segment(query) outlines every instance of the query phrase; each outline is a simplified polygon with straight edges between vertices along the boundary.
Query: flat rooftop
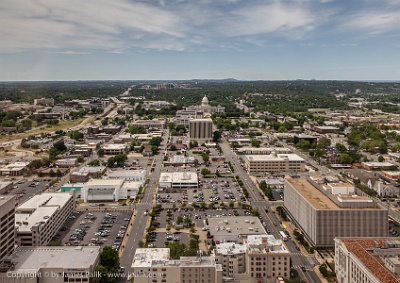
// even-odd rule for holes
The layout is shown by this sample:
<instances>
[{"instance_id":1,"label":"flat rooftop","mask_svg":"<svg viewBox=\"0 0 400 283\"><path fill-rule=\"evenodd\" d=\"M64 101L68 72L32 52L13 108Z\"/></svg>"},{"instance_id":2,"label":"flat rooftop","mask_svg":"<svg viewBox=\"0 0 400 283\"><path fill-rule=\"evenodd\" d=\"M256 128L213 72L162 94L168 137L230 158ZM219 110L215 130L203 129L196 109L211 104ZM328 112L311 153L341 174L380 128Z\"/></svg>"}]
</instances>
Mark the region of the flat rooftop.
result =
<instances>
[{"instance_id":1,"label":"flat rooftop","mask_svg":"<svg viewBox=\"0 0 400 283\"><path fill-rule=\"evenodd\" d=\"M159 180L161 182L174 182L172 183L178 182L182 183L187 182L198 182L198 179L197 172L191 172L187 171L189 172L161 172Z\"/></svg>"},{"instance_id":2,"label":"flat rooftop","mask_svg":"<svg viewBox=\"0 0 400 283\"><path fill-rule=\"evenodd\" d=\"M96 264L101 246L84 246L70 247L64 246L62 247L40 246L38 247L18 247L13 254L9 257L15 265L12 271L24 273L25 272L36 272L43 268L48 269L83 269L92 267Z\"/></svg>"},{"instance_id":3,"label":"flat rooftop","mask_svg":"<svg viewBox=\"0 0 400 283\"><path fill-rule=\"evenodd\" d=\"M307 180L303 179L287 179L286 181L301 195L316 209L321 210L348 210L353 208L341 208L324 194L320 191L312 184ZM367 197L363 196L355 195L337 195L338 201L350 201L357 202L355 201L362 202L371 201L371 199ZM362 210L371 209L384 209L378 206L377 206L372 208L360 208L358 207L353 209L364 209Z\"/></svg>"},{"instance_id":4,"label":"flat rooftop","mask_svg":"<svg viewBox=\"0 0 400 283\"><path fill-rule=\"evenodd\" d=\"M95 186L102 187L121 187L124 182L124 180L120 179L90 179L85 185L85 187L91 187Z\"/></svg>"},{"instance_id":5,"label":"flat rooftop","mask_svg":"<svg viewBox=\"0 0 400 283\"><path fill-rule=\"evenodd\" d=\"M257 217L247 216L234 216L230 217L216 217L208 218L209 228L210 234L216 236L220 236L224 235L229 236L249 235L256 234L266 234L266 232L260 221Z\"/></svg>"},{"instance_id":6,"label":"flat rooftop","mask_svg":"<svg viewBox=\"0 0 400 283\"><path fill-rule=\"evenodd\" d=\"M105 144L101 147L104 149L123 149L127 148L127 145L125 144Z\"/></svg>"},{"instance_id":7,"label":"flat rooftop","mask_svg":"<svg viewBox=\"0 0 400 283\"><path fill-rule=\"evenodd\" d=\"M93 173L102 172L107 168L104 166L84 166L86 167L82 167L78 172L84 173L88 172L86 173Z\"/></svg>"},{"instance_id":8,"label":"flat rooftop","mask_svg":"<svg viewBox=\"0 0 400 283\"><path fill-rule=\"evenodd\" d=\"M9 201L11 200L9 199L14 199L14 198L13 194L12 196L11 196L4 195L0 196L0 207Z\"/></svg>"},{"instance_id":9,"label":"flat rooftop","mask_svg":"<svg viewBox=\"0 0 400 283\"><path fill-rule=\"evenodd\" d=\"M295 154L270 154L268 155L247 155L245 156L248 160L257 162L270 161L281 161L285 159L286 158L290 161L303 161L304 163L304 159L299 156Z\"/></svg>"},{"instance_id":10,"label":"flat rooftop","mask_svg":"<svg viewBox=\"0 0 400 283\"><path fill-rule=\"evenodd\" d=\"M22 204L16 208L15 219L16 226L18 229L18 231L25 232L23 231L29 232L34 225L39 222L47 222L51 216L67 203L72 197L72 195L68 193L44 193L39 195L36 195Z\"/></svg>"},{"instance_id":11,"label":"flat rooftop","mask_svg":"<svg viewBox=\"0 0 400 283\"><path fill-rule=\"evenodd\" d=\"M157 261L161 261L165 262L170 260L170 249L168 248L137 248L136 251L132 264L132 267L151 267L154 260Z\"/></svg>"},{"instance_id":12,"label":"flat rooftop","mask_svg":"<svg viewBox=\"0 0 400 283\"><path fill-rule=\"evenodd\" d=\"M215 250L216 254L228 255L237 254L244 254L246 251L246 246L242 244L234 243L222 242L224 243L216 244Z\"/></svg>"},{"instance_id":13,"label":"flat rooftop","mask_svg":"<svg viewBox=\"0 0 400 283\"><path fill-rule=\"evenodd\" d=\"M289 253L289 252L284 244L281 239L277 239L272 235L262 234L264 235L249 235L246 240L246 244L249 252L256 253Z\"/></svg>"}]
</instances>

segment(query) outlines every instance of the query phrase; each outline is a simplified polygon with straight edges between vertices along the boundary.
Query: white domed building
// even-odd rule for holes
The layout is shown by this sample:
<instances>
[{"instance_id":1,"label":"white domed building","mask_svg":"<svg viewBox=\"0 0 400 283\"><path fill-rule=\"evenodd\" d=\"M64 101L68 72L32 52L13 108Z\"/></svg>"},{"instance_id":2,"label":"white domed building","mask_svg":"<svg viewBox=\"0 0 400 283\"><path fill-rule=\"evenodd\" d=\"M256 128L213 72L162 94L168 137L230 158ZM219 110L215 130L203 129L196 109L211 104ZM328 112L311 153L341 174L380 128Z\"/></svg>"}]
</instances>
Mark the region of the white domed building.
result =
<instances>
[{"instance_id":1,"label":"white domed building","mask_svg":"<svg viewBox=\"0 0 400 283\"><path fill-rule=\"evenodd\" d=\"M176 114L177 118L176 122L178 123L176 124L188 126L190 120L193 119L199 119L209 117L214 113L221 113L225 112L225 107L219 106L221 105L215 106L211 106L209 102L208 97L205 95L202 100L201 105L196 105L190 106L183 110L178 110Z\"/></svg>"}]
</instances>

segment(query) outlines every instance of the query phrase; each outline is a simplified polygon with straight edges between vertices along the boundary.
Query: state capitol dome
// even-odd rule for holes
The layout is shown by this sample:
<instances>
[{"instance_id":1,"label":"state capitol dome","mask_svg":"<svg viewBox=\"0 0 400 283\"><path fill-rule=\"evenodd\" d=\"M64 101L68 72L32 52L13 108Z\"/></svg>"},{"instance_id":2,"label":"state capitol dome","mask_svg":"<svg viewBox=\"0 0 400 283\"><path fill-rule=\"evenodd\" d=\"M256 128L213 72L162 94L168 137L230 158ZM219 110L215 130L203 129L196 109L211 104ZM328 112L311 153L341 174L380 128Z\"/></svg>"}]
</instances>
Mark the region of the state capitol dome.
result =
<instances>
[{"instance_id":1,"label":"state capitol dome","mask_svg":"<svg viewBox=\"0 0 400 283\"><path fill-rule=\"evenodd\" d=\"M202 100L202 105L208 105L209 104L209 100L208 100L207 96L204 96Z\"/></svg>"}]
</instances>

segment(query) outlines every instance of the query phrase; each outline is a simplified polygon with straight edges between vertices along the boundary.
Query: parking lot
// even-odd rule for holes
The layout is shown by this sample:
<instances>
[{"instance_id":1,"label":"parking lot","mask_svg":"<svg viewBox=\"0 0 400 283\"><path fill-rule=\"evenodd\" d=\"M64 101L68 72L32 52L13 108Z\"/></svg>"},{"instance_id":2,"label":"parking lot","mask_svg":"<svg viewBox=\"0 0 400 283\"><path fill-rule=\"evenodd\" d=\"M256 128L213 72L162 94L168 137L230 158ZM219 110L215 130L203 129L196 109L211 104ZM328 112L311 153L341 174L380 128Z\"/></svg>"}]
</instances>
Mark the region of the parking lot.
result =
<instances>
[{"instance_id":1,"label":"parking lot","mask_svg":"<svg viewBox=\"0 0 400 283\"><path fill-rule=\"evenodd\" d=\"M203 202L208 203L212 202L217 205L222 202L228 205L231 201L235 202L244 201L246 200L242 192L240 187L233 180L233 178L226 177L226 178L221 177L219 178L200 178L200 185L198 189L184 189L180 191L167 190L159 191L156 198L157 203L183 203L181 202L191 203L195 202L199 203Z\"/></svg>"},{"instance_id":2,"label":"parking lot","mask_svg":"<svg viewBox=\"0 0 400 283\"><path fill-rule=\"evenodd\" d=\"M114 211L112 212L89 212L75 213L67 222L59 234L58 238L61 239L62 243L68 245L102 245L111 246L115 249L118 250L126 233L127 227L132 214L131 211Z\"/></svg>"},{"instance_id":3,"label":"parking lot","mask_svg":"<svg viewBox=\"0 0 400 283\"><path fill-rule=\"evenodd\" d=\"M157 214L153 220L159 223L159 228L152 232L148 242L148 246L161 248L166 246L164 243L178 241L188 245L190 241L189 232L189 228L185 228L183 224L193 223L197 235L203 234L203 239L199 239L209 246L212 244L211 240L207 240L206 235L208 229L207 218L216 218L228 216L239 216L250 215L249 211L244 211L240 208L236 208L232 209L227 207L223 208L219 207L214 209L203 209L199 208L195 209L191 208L186 208L166 209ZM181 223L177 225L178 229L172 227L176 223ZM170 226L169 230L166 228ZM168 218L170 219L168 224Z\"/></svg>"}]
</instances>

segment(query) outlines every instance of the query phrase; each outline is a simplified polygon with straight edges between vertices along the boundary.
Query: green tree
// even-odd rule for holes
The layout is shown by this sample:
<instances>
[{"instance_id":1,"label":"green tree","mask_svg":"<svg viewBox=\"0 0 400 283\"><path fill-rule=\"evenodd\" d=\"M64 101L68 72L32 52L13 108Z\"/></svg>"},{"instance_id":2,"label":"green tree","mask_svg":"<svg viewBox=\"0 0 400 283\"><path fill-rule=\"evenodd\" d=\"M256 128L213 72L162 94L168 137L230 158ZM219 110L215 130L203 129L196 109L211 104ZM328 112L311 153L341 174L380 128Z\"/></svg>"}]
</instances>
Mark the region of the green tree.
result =
<instances>
[{"instance_id":1,"label":"green tree","mask_svg":"<svg viewBox=\"0 0 400 283\"><path fill-rule=\"evenodd\" d=\"M336 143L335 148L340 152L346 152L347 150L347 149L344 145L340 143Z\"/></svg>"},{"instance_id":2,"label":"green tree","mask_svg":"<svg viewBox=\"0 0 400 283\"><path fill-rule=\"evenodd\" d=\"M105 246L100 254L100 259L99 263L103 266L107 268L108 272L116 272L120 269L120 264L118 252L111 247L109 246Z\"/></svg>"},{"instance_id":3,"label":"green tree","mask_svg":"<svg viewBox=\"0 0 400 283\"><path fill-rule=\"evenodd\" d=\"M251 141L251 145L254 147L260 147L261 143L261 141L257 139L252 139Z\"/></svg>"},{"instance_id":4,"label":"green tree","mask_svg":"<svg viewBox=\"0 0 400 283\"><path fill-rule=\"evenodd\" d=\"M380 162L383 162L385 159L381 154L378 158L379 163Z\"/></svg>"},{"instance_id":5,"label":"green tree","mask_svg":"<svg viewBox=\"0 0 400 283\"><path fill-rule=\"evenodd\" d=\"M100 160L96 159L92 160L87 164L90 166L100 166Z\"/></svg>"},{"instance_id":6,"label":"green tree","mask_svg":"<svg viewBox=\"0 0 400 283\"><path fill-rule=\"evenodd\" d=\"M298 147L302 149L302 150L306 150L310 148L311 145L309 141L307 140L302 139L302 140L299 141L296 145L296 147Z\"/></svg>"},{"instance_id":7,"label":"green tree","mask_svg":"<svg viewBox=\"0 0 400 283\"><path fill-rule=\"evenodd\" d=\"M168 247L170 250L170 257L173 259L179 259L180 257L185 255L188 249L188 247L186 244L179 242L172 242L174 243L169 243Z\"/></svg>"},{"instance_id":8,"label":"green tree","mask_svg":"<svg viewBox=\"0 0 400 283\"><path fill-rule=\"evenodd\" d=\"M317 144L317 148L320 149L327 149L331 144L331 140L329 138L325 137L321 137L318 141Z\"/></svg>"},{"instance_id":9,"label":"green tree","mask_svg":"<svg viewBox=\"0 0 400 283\"><path fill-rule=\"evenodd\" d=\"M205 168L204 167L201 171L201 173L203 176L204 177L210 174L211 172L209 169Z\"/></svg>"},{"instance_id":10,"label":"green tree","mask_svg":"<svg viewBox=\"0 0 400 283\"><path fill-rule=\"evenodd\" d=\"M74 131L69 132L69 136L71 139L78 140L82 140L84 137L83 133L79 131L76 130Z\"/></svg>"},{"instance_id":11,"label":"green tree","mask_svg":"<svg viewBox=\"0 0 400 283\"><path fill-rule=\"evenodd\" d=\"M353 159L348 153L345 153L341 154L339 162L342 164L349 164L353 163Z\"/></svg>"},{"instance_id":12,"label":"green tree","mask_svg":"<svg viewBox=\"0 0 400 283\"><path fill-rule=\"evenodd\" d=\"M103 157L105 153L104 150L105 149L100 148L102 149L99 149L97 153L99 157Z\"/></svg>"},{"instance_id":13,"label":"green tree","mask_svg":"<svg viewBox=\"0 0 400 283\"><path fill-rule=\"evenodd\" d=\"M215 143L219 143L218 142L221 138L222 136L220 131L214 131L213 134L213 140Z\"/></svg>"}]
</instances>

